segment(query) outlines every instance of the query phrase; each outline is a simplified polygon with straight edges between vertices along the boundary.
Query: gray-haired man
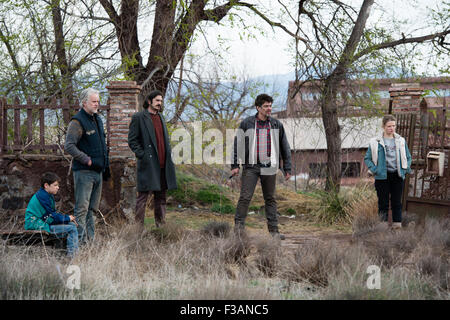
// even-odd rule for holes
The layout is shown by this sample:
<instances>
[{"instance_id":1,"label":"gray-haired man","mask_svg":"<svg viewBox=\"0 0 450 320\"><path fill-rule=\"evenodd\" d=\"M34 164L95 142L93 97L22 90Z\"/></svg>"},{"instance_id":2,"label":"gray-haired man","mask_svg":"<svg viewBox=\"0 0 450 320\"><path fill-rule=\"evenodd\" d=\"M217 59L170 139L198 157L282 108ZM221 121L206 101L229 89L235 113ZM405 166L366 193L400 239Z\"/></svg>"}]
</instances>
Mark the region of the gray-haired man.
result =
<instances>
[{"instance_id":1,"label":"gray-haired man","mask_svg":"<svg viewBox=\"0 0 450 320\"><path fill-rule=\"evenodd\" d=\"M91 87L82 91L80 95L80 103L81 109L71 120L68 127L65 144L65 149L73 158L72 171L73 169L74 182L75 204L74 215L77 221L79 238L81 243L94 240L95 230L95 218L93 213L99 209L102 187L102 180L109 178L109 160L102 119L97 114L99 106L99 92Z\"/></svg>"}]
</instances>

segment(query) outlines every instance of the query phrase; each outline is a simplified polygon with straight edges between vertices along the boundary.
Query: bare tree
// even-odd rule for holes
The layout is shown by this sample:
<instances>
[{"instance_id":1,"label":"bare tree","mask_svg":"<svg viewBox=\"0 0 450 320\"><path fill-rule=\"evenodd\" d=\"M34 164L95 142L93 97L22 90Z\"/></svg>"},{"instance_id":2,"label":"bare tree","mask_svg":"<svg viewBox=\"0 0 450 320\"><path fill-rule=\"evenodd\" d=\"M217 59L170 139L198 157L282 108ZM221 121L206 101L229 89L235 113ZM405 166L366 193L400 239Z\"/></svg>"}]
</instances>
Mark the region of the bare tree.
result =
<instances>
[{"instance_id":1,"label":"bare tree","mask_svg":"<svg viewBox=\"0 0 450 320\"><path fill-rule=\"evenodd\" d=\"M383 58L384 51L408 44L432 43L441 50L448 50L448 41L445 40L450 32L447 15L446 25L435 24L440 29L435 32L419 36L414 35L406 36L403 33L400 39L392 39L393 31L378 27L367 28L367 21L373 12L374 0L364 0L360 7L354 7L335 0L325 1L319 1L299 0L297 16L288 15L297 26L297 31L293 36L296 40L297 55L297 93L306 82L313 82L320 94L319 103L326 134L327 148L327 175L326 190L339 190L341 173L342 146L341 129L338 122L339 96L343 86L347 80L354 80L363 75L370 74L373 66L383 66L387 63ZM306 45L303 39L308 39Z\"/></svg>"},{"instance_id":2,"label":"bare tree","mask_svg":"<svg viewBox=\"0 0 450 320\"><path fill-rule=\"evenodd\" d=\"M169 82L172 78L177 67L193 41L194 32L203 22L211 22L219 24L223 18L230 14L231 9L243 8L252 12L274 27L283 27L280 23L273 22L263 13L258 9L257 5L239 1L220 1L193 0L189 1L156 0L153 14L153 30L151 43L148 53L148 60L145 65L142 58L142 49L137 36L137 21L139 14L139 0L120 0L120 14L110 0L99 0L116 31L123 65L126 65L126 73L128 78L136 81L143 86L142 96L146 96L151 89L158 89L165 93Z\"/></svg>"},{"instance_id":3,"label":"bare tree","mask_svg":"<svg viewBox=\"0 0 450 320\"><path fill-rule=\"evenodd\" d=\"M100 75L106 78L110 78L112 69L104 66L104 61L110 61L115 54L111 47L106 51L104 47L114 41L115 37L113 32L104 28L104 24L94 23L87 25L67 14L66 10L70 4L70 0L49 0L45 2L39 2L25 0L3 2L0 11L0 44L8 50L0 52L0 68L5 77L0 77L0 89L3 95L33 96L37 98L41 97L49 101L53 98L64 98L71 102L75 100L75 88L83 87L86 82L91 83L93 79L88 79L93 70L101 70Z\"/></svg>"}]
</instances>

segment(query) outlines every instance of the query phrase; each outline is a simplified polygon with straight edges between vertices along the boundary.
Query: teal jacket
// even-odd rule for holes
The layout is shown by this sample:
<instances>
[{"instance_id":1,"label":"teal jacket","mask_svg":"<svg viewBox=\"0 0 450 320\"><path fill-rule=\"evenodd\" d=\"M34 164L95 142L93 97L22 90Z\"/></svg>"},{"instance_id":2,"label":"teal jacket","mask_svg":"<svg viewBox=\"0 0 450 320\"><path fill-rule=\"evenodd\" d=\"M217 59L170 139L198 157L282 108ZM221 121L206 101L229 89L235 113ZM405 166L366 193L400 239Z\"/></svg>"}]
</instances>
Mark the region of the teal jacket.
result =
<instances>
[{"instance_id":1,"label":"teal jacket","mask_svg":"<svg viewBox=\"0 0 450 320\"><path fill-rule=\"evenodd\" d=\"M374 175L376 180L383 180L387 179L387 175L386 156L384 141L382 137L375 137L370 140L369 147L366 153L364 160L368 168L370 173ZM412 160L410 152L404 138L397 134L394 134L396 149L397 159L397 163L398 175L404 180L406 174L411 172L411 160ZM377 153L373 152L374 149L377 148Z\"/></svg>"},{"instance_id":2,"label":"teal jacket","mask_svg":"<svg viewBox=\"0 0 450 320\"><path fill-rule=\"evenodd\" d=\"M52 225L66 224L70 223L70 218L68 215L64 215L60 213L55 210L55 203L53 195L49 194L43 187L35 193L28 204L25 216L25 230L44 230L50 232L49 226Z\"/></svg>"},{"instance_id":3,"label":"teal jacket","mask_svg":"<svg viewBox=\"0 0 450 320\"><path fill-rule=\"evenodd\" d=\"M42 230L46 231L50 233L49 223L53 222L51 216L44 222L43 217L46 213L46 211L39 201L35 193L28 204L25 215L25 230Z\"/></svg>"}]
</instances>

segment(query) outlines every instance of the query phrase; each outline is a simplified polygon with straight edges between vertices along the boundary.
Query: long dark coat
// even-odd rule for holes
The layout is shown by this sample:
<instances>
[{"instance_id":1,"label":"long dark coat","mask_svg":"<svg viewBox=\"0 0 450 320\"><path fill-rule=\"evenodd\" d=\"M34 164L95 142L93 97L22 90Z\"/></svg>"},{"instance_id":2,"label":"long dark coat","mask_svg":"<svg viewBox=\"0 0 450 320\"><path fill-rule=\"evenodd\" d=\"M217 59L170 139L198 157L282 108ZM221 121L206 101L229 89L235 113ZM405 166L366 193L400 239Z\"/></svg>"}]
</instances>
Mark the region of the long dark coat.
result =
<instances>
[{"instance_id":1,"label":"long dark coat","mask_svg":"<svg viewBox=\"0 0 450 320\"><path fill-rule=\"evenodd\" d=\"M137 191L141 192L152 191L161 191L161 185L160 180L161 170L158 155L155 130L149 113L145 108L143 111L135 113L132 118L129 128L128 140L128 144L130 148L135 154L137 158ZM177 189L175 167L172 158L168 132L163 116L159 114L162 124L164 133L165 153L165 172L168 189Z\"/></svg>"}]
</instances>

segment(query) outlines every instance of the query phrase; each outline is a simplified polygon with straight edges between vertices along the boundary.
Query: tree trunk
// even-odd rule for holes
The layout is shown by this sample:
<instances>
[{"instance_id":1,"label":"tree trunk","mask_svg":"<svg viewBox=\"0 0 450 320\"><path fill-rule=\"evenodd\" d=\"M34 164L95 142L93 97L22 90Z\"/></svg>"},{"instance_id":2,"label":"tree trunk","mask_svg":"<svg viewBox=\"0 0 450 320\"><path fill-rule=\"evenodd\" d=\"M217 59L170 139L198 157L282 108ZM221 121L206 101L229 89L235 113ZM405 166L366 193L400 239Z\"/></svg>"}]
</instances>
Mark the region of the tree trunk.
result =
<instances>
[{"instance_id":1,"label":"tree trunk","mask_svg":"<svg viewBox=\"0 0 450 320\"><path fill-rule=\"evenodd\" d=\"M324 90L321 103L322 117L324 126L327 145L327 172L325 190L338 192L340 188L341 169L342 165L341 130L338 120L338 116L336 99L337 89L337 83L335 79L330 78L325 81Z\"/></svg>"},{"instance_id":2,"label":"tree trunk","mask_svg":"<svg viewBox=\"0 0 450 320\"><path fill-rule=\"evenodd\" d=\"M342 162L342 151L341 130L338 122L337 103L337 92L340 85L341 81L345 79L348 69L354 61L354 54L363 34L365 26L371 10L374 0L364 0L351 34L341 55L337 66L324 82L321 105L322 113L322 117L324 125L327 144L327 176L325 189L328 191L334 191L338 192L340 188Z\"/></svg>"},{"instance_id":3,"label":"tree trunk","mask_svg":"<svg viewBox=\"0 0 450 320\"><path fill-rule=\"evenodd\" d=\"M243 5L239 2L229 2L211 9L205 10L206 0L192 0L188 8L183 11L181 17L176 17L177 1L169 0L156 0L155 15L152 38L150 47L148 63L145 67L142 61L141 50L137 36L137 20L139 9L139 0L121 0L121 11L119 16L110 0L99 0L114 25L119 44L119 48L122 59L122 64L125 68L125 72L129 79L133 80L142 85L142 90L139 98L141 102L150 91L155 89L159 90L164 94L178 64L188 49L195 29L201 21L213 21L217 23L224 17L233 6Z\"/></svg>"},{"instance_id":4,"label":"tree trunk","mask_svg":"<svg viewBox=\"0 0 450 320\"><path fill-rule=\"evenodd\" d=\"M59 0L52 0L52 5L51 9L52 13L52 19L55 37L55 47L56 55L58 60L58 64L57 64L61 74L61 86L59 94L56 95L61 98L65 98L71 104L74 100L73 81L72 77L72 73L67 59L65 47L65 39L63 31L63 24L60 7Z\"/></svg>"},{"instance_id":5,"label":"tree trunk","mask_svg":"<svg viewBox=\"0 0 450 320\"><path fill-rule=\"evenodd\" d=\"M145 77L146 72L143 66L142 58L138 38L137 22L139 10L139 0L129 0L121 2L121 13L116 26L116 32L122 59L122 65L125 69L125 73L130 80L134 80L140 82L141 79Z\"/></svg>"}]
</instances>

